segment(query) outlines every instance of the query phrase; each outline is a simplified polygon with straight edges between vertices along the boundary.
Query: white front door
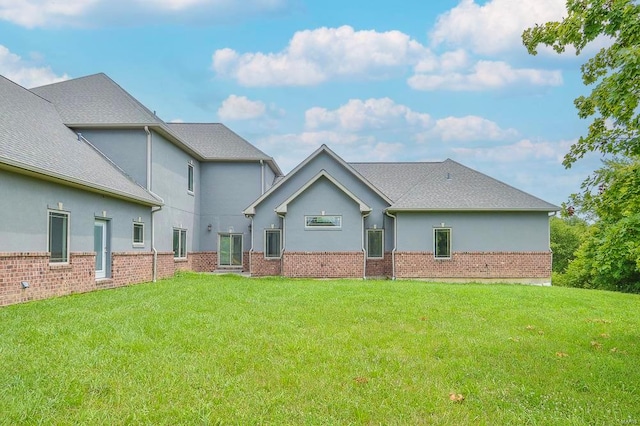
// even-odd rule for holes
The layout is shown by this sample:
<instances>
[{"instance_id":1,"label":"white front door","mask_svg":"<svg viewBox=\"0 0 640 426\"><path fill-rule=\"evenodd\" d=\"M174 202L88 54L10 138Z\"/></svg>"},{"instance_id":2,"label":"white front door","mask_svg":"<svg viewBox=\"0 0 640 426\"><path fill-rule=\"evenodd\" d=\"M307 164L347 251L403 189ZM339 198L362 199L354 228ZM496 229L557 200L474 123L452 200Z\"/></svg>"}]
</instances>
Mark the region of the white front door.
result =
<instances>
[{"instance_id":1,"label":"white front door","mask_svg":"<svg viewBox=\"0 0 640 426\"><path fill-rule=\"evenodd\" d=\"M95 267L96 278L98 279L106 277L108 252L107 251L107 221L96 220L94 227L94 251L96 252Z\"/></svg>"}]
</instances>

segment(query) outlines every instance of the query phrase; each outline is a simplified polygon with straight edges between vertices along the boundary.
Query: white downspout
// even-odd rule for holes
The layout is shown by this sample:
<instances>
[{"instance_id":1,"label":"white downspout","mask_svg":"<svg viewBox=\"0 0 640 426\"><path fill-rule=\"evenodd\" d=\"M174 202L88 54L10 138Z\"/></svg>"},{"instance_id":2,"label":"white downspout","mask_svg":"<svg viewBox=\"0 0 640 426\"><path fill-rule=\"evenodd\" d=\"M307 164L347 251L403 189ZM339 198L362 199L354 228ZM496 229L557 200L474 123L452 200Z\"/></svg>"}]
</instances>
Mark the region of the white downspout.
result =
<instances>
[{"instance_id":1,"label":"white downspout","mask_svg":"<svg viewBox=\"0 0 640 426\"><path fill-rule=\"evenodd\" d=\"M152 175L151 171L152 161L151 151L152 147L152 136L148 126L143 126L147 136L147 172L146 176L147 180L146 190L159 199L164 205L164 200L152 191ZM159 212L162 208L161 206L156 209L152 208L151 213L151 249L153 253L152 268L152 282L157 282L157 276L158 252L155 246L155 213Z\"/></svg>"},{"instance_id":2,"label":"white downspout","mask_svg":"<svg viewBox=\"0 0 640 426\"><path fill-rule=\"evenodd\" d=\"M260 160L261 170L261 194L264 194L265 190L265 178L264 169L265 171L264 165L264 161L262 160Z\"/></svg>"},{"instance_id":3,"label":"white downspout","mask_svg":"<svg viewBox=\"0 0 640 426\"><path fill-rule=\"evenodd\" d=\"M366 275L367 255L366 251L365 234L365 218L369 216L372 213L370 212L367 213L362 215L362 221L361 240L363 256L363 280L366 280Z\"/></svg>"},{"instance_id":4,"label":"white downspout","mask_svg":"<svg viewBox=\"0 0 640 426\"><path fill-rule=\"evenodd\" d=\"M392 280L396 280L396 267L395 256L397 249L397 217L387 211L385 213L394 220L394 245L392 251Z\"/></svg>"},{"instance_id":5,"label":"white downspout","mask_svg":"<svg viewBox=\"0 0 640 426\"><path fill-rule=\"evenodd\" d=\"M286 216L278 213L277 214L281 219L282 217L282 234L281 251L280 255L281 267L281 271L280 275L283 276L284 268L284 256L286 244Z\"/></svg>"},{"instance_id":6,"label":"white downspout","mask_svg":"<svg viewBox=\"0 0 640 426\"><path fill-rule=\"evenodd\" d=\"M252 214L250 217L251 222L250 223L250 236L251 246L249 252L249 274L251 277L252 273L252 258L254 250L254 226L253 228L254 222L254 217Z\"/></svg>"}]
</instances>

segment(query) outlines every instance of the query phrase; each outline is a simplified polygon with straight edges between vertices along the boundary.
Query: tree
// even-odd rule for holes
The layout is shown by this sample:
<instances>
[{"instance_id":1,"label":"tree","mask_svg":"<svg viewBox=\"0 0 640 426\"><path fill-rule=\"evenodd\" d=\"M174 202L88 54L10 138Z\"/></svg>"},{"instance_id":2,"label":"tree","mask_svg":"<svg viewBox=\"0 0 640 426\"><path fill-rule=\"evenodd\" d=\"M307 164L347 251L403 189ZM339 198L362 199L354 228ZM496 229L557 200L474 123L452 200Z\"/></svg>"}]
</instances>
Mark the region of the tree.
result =
<instances>
[{"instance_id":1,"label":"tree","mask_svg":"<svg viewBox=\"0 0 640 426\"><path fill-rule=\"evenodd\" d=\"M580 138L565 156L563 165L568 168L578 159L590 152L628 156L640 155L640 112L638 105L640 94L640 5L635 0L566 0L567 16L560 22L550 22L527 29L521 36L530 54L537 55L537 47L541 44L552 47L558 53L564 52L567 46L574 46L577 55L591 42L601 35L612 41L608 47L603 48L581 67L584 85L595 85L590 95L578 97L574 102L580 118L594 117L587 135Z\"/></svg>"},{"instance_id":2,"label":"tree","mask_svg":"<svg viewBox=\"0 0 640 426\"><path fill-rule=\"evenodd\" d=\"M596 219L596 223L590 227L582 244L575 254L575 260L569 264L566 274L567 283L573 286L605 289L640 293L640 157L605 160L602 168L596 171L592 178L593 185L598 187L598 192L586 192L571 197L578 211L588 212Z\"/></svg>"},{"instance_id":3,"label":"tree","mask_svg":"<svg viewBox=\"0 0 640 426\"><path fill-rule=\"evenodd\" d=\"M552 269L554 273L562 273L566 272L569 263L574 260L576 252L584 240L588 226L586 222L578 217L574 216L570 217L552 217L550 221L550 246L553 254Z\"/></svg>"}]
</instances>

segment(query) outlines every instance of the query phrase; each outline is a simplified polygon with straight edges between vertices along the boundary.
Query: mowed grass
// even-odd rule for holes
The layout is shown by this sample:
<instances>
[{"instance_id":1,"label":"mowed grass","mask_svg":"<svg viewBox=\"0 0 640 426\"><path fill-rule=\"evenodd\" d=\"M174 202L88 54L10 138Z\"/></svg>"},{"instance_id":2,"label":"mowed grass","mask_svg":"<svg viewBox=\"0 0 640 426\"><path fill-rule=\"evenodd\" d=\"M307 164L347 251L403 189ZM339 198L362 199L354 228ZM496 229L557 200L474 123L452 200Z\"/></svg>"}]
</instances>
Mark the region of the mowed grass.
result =
<instances>
[{"instance_id":1,"label":"mowed grass","mask_svg":"<svg viewBox=\"0 0 640 426\"><path fill-rule=\"evenodd\" d=\"M500 285L457 285L402 281L250 279L233 276L185 274L169 280L0 308L0 424L167 424L416 424L528 424L551 425L640 424L640 296L574 289Z\"/></svg>"}]
</instances>

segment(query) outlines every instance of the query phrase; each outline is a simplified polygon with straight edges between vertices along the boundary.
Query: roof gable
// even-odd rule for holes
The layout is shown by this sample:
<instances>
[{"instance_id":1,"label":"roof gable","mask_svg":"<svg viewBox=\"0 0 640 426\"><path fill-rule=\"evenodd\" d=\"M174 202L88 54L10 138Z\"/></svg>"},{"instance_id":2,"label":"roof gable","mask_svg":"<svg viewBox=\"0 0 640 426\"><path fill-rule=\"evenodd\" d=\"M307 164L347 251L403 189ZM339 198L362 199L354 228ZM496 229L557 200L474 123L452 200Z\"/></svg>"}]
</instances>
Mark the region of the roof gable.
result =
<instances>
[{"instance_id":1,"label":"roof gable","mask_svg":"<svg viewBox=\"0 0 640 426\"><path fill-rule=\"evenodd\" d=\"M325 145L323 144L308 157L304 160L289 173L281 179L276 182L272 187L251 204L244 210L244 215L254 215L256 207L303 170L315 159L322 155L328 156L372 191L390 205L393 203L382 191L373 185L352 167Z\"/></svg>"},{"instance_id":2,"label":"roof gable","mask_svg":"<svg viewBox=\"0 0 640 426\"><path fill-rule=\"evenodd\" d=\"M320 179L325 178L335 185L339 189L356 203L359 205L360 212L370 212L372 209L365 203L338 181L334 178L325 170L321 170L318 174L308 181L275 209L276 213L282 214L286 214L288 205Z\"/></svg>"},{"instance_id":3,"label":"roof gable","mask_svg":"<svg viewBox=\"0 0 640 426\"><path fill-rule=\"evenodd\" d=\"M67 185L79 187L150 205L162 205L160 201L132 180L94 148L83 141L63 124L57 111L50 102L9 80L0 75L0 163L6 168L25 174L29 174L47 178Z\"/></svg>"}]
</instances>

